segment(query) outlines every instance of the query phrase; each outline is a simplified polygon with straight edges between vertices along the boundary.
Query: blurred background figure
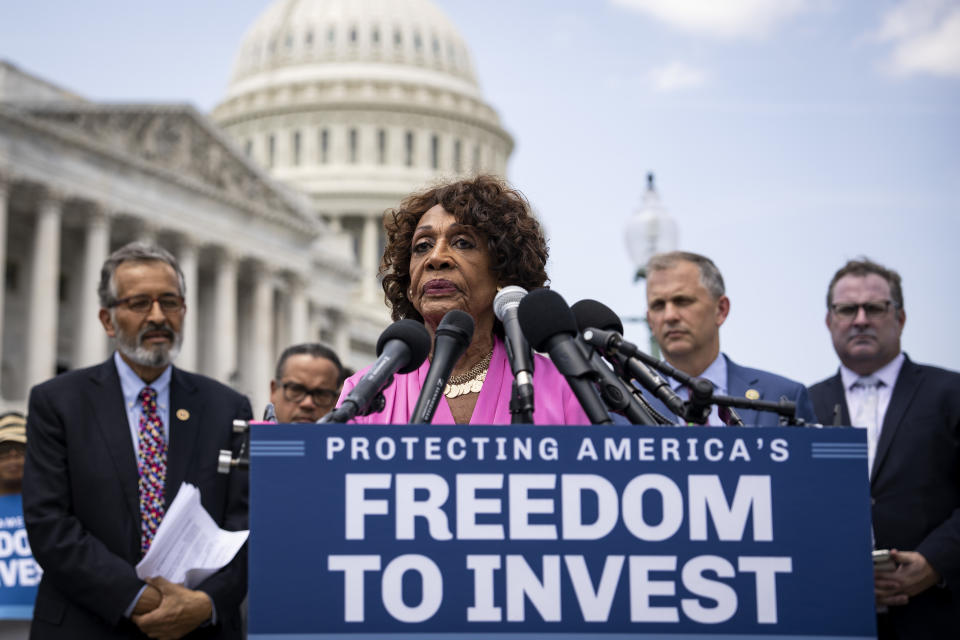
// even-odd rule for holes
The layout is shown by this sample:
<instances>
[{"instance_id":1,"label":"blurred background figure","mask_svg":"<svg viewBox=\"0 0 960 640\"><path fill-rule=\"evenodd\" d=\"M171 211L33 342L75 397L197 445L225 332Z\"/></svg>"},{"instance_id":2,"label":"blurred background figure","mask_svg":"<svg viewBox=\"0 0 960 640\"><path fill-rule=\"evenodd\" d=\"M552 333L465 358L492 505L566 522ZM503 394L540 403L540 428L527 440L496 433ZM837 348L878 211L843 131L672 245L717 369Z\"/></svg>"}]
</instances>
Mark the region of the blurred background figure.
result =
<instances>
[{"instance_id":1,"label":"blurred background figure","mask_svg":"<svg viewBox=\"0 0 960 640\"><path fill-rule=\"evenodd\" d=\"M270 384L270 399L273 404L277 422L282 423L315 422L334 407L344 380L344 370L337 354L330 348L318 343L304 343L290 346L283 351L277 363L275 377Z\"/></svg>"},{"instance_id":2,"label":"blurred background figure","mask_svg":"<svg viewBox=\"0 0 960 640\"><path fill-rule=\"evenodd\" d=\"M26 442L25 417L20 412L8 412L0 416L0 496L17 495L21 493L22 485L24 457Z\"/></svg>"},{"instance_id":3,"label":"blurred background figure","mask_svg":"<svg viewBox=\"0 0 960 640\"><path fill-rule=\"evenodd\" d=\"M0 531L8 535L11 542L9 552L2 559L7 565L12 582L4 580L0 588L0 640L27 639L29 632L33 606L41 573L40 568L33 559L23 522L21 493L26 442L26 425L24 415L18 412L8 412L0 415Z\"/></svg>"}]
</instances>

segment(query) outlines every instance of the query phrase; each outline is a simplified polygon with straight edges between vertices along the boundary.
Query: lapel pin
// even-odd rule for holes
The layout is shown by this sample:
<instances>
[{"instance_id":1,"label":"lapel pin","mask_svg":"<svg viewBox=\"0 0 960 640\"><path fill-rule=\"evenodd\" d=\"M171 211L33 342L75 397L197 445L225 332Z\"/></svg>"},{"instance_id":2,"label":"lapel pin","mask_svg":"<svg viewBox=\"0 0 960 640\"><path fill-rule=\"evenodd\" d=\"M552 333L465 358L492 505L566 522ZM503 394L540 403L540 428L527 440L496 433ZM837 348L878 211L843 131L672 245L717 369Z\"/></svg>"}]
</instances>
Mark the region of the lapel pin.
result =
<instances>
[{"instance_id":1,"label":"lapel pin","mask_svg":"<svg viewBox=\"0 0 960 640\"><path fill-rule=\"evenodd\" d=\"M190 414L188 410L182 408L177 410L176 417L181 421L186 421L190 418Z\"/></svg>"},{"instance_id":2,"label":"lapel pin","mask_svg":"<svg viewBox=\"0 0 960 640\"><path fill-rule=\"evenodd\" d=\"M752 400L758 400L760 397L760 393L755 389L748 389L745 393L745 398Z\"/></svg>"}]
</instances>

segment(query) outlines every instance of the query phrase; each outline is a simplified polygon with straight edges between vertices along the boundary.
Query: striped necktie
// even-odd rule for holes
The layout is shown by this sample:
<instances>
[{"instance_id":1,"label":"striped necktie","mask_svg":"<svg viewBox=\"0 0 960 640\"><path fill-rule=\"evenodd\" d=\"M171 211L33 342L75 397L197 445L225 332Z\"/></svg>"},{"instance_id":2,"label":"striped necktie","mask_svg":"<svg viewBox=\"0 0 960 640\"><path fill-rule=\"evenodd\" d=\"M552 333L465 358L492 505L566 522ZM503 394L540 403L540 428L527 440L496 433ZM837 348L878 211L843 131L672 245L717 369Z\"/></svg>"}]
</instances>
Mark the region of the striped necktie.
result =
<instances>
[{"instance_id":1,"label":"striped necktie","mask_svg":"<svg viewBox=\"0 0 960 640\"><path fill-rule=\"evenodd\" d=\"M145 387L138 396L141 410L139 425L138 471L139 475L138 489L141 520L141 554L146 555L164 513L164 488L166 472L166 445L163 433L163 424L157 410L156 391L150 387Z\"/></svg>"}]
</instances>

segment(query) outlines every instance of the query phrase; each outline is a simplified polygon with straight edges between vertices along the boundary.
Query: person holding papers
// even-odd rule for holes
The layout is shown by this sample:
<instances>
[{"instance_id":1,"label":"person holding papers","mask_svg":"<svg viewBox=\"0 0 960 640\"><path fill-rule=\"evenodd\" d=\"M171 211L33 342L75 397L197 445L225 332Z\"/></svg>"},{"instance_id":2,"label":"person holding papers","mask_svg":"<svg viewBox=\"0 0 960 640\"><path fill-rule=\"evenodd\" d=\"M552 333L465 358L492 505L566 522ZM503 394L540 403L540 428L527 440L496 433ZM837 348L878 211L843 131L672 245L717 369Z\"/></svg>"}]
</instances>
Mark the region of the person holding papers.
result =
<instances>
[{"instance_id":1,"label":"person holding papers","mask_svg":"<svg viewBox=\"0 0 960 640\"><path fill-rule=\"evenodd\" d=\"M99 318L108 336L115 339L117 351L103 364L66 373L33 388L30 394L23 498L25 519L33 554L44 570L35 605L31 637L38 640L62 638L241 638L239 608L246 591L246 552L243 548L228 565L191 589L159 579L140 580L135 569L183 482L199 488L203 506L220 527L233 531L247 529L247 476L235 471L229 475L217 474L218 452L233 445L232 420L252 418L247 398L213 380L177 369L171 365L181 343L181 326L184 315L184 277L172 255L160 248L134 242L111 254L101 271Z\"/></svg>"}]
</instances>

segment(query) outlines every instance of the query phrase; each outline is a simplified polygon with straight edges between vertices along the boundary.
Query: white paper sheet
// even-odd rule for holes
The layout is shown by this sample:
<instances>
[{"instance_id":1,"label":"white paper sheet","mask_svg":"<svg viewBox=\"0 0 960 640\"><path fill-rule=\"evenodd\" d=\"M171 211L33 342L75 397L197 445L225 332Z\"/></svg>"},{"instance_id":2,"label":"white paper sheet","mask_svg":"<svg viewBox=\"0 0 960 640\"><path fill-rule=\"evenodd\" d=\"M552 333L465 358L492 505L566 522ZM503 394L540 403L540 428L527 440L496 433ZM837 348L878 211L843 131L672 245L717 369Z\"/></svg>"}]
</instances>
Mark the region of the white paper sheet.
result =
<instances>
[{"instance_id":1,"label":"white paper sheet","mask_svg":"<svg viewBox=\"0 0 960 640\"><path fill-rule=\"evenodd\" d=\"M227 531L220 529L201 504L199 490L193 485L184 482L164 516L147 553L136 567L137 576L142 579L161 576L174 583L181 584L191 589L231 561L247 539L250 531Z\"/></svg>"}]
</instances>

